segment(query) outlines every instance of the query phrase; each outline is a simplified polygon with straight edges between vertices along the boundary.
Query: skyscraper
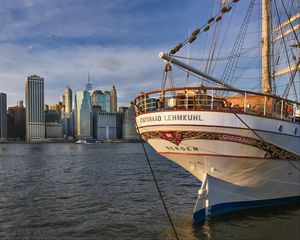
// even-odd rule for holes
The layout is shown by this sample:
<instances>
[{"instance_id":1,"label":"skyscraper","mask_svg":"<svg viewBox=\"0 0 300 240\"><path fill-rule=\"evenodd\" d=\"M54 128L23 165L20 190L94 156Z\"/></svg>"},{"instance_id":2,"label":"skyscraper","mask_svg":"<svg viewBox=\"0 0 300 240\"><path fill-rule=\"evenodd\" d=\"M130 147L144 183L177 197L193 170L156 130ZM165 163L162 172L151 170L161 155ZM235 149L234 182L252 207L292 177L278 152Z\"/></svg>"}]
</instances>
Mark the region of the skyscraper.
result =
<instances>
[{"instance_id":1,"label":"skyscraper","mask_svg":"<svg viewBox=\"0 0 300 240\"><path fill-rule=\"evenodd\" d=\"M110 91L104 91L105 105L105 109L103 109L104 111L109 112L110 112L110 106L111 102L109 101L111 101L110 96Z\"/></svg>"},{"instance_id":2,"label":"skyscraper","mask_svg":"<svg viewBox=\"0 0 300 240\"><path fill-rule=\"evenodd\" d=\"M72 91L70 87L69 86L65 86L67 87L64 90L64 106L65 104L64 111L62 120L63 128L63 134L65 138L69 139L73 139L74 133L73 122L72 103Z\"/></svg>"},{"instance_id":3,"label":"skyscraper","mask_svg":"<svg viewBox=\"0 0 300 240\"><path fill-rule=\"evenodd\" d=\"M12 139L21 140L25 140L25 131L26 127L25 122L25 118L26 114L25 113L25 109L23 105L23 101L18 101L17 105L13 107L9 107L8 110L8 116L10 116L12 121L11 123L11 127L8 132L8 137Z\"/></svg>"},{"instance_id":4,"label":"skyscraper","mask_svg":"<svg viewBox=\"0 0 300 240\"><path fill-rule=\"evenodd\" d=\"M45 126L44 103L44 79L36 75L32 75L27 77L26 84L26 88L25 86L26 91L25 96L26 94L26 141L36 141L41 140L45 138Z\"/></svg>"},{"instance_id":5,"label":"skyscraper","mask_svg":"<svg viewBox=\"0 0 300 240\"><path fill-rule=\"evenodd\" d=\"M72 112L72 91L70 87L68 86L67 86L64 91L65 101L65 111L66 115L70 115Z\"/></svg>"},{"instance_id":6,"label":"skyscraper","mask_svg":"<svg viewBox=\"0 0 300 240\"><path fill-rule=\"evenodd\" d=\"M85 90L86 91L78 91L75 96L75 117L76 125L75 123L76 131L76 137L79 138L87 139L92 138L92 109L90 96L89 92Z\"/></svg>"},{"instance_id":7,"label":"skyscraper","mask_svg":"<svg viewBox=\"0 0 300 240\"><path fill-rule=\"evenodd\" d=\"M110 112L115 113L117 112L117 94L115 86L113 85L111 90L110 93Z\"/></svg>"},{"instance_id":8,"label":"skyscraper","mask_svg":"<svg viewBox=\"0 0 300 240\"><path fill-rule=\"evenodd\" d=\"M65 116L65 95L62 95L61 94L59 103L60 107L60 114L61 118L64 118Z\"/></svg>"},{"instance_id":9,"label":"skyscraper","mask_svg":"<svg viewBox=\"0 0 300 240\"><path fill-rule=\"evenodd\" d=\"M92 106L95 107L101 108L99 109L103 111L105 110L105 98L104 93L100 90L94 90L90 92Z\"/></svg>"},{"instance_id":10,"label":"skyscraper","mask_svg":"<svg viewBox=\"0 0 300 240\"><path fill-rule=\"evenodd\" d=\"M4 93L0 93L0 140L3 139L7 139L7 95Z\"/></svg>"},{"instance_id":11,"label":"skyscraper","mask_svg":"<svg viewBox=\"0 0 300 240\"><path fill-rule=\"evenodd\" d=\"M92 85L90 81L90 73L88 73L88 81L86 85L86 89L84 90L88 91L91 91L92 89Z\"/></svg>"},{"instance_id":12,"label":"skyscraper","mask_svg":"<svg viewBox=\"0 0 300 240\"><path fill-rule=\"evenodd\" d=\"M124 118L123 121L123 130L122 135L123 133L123 139L128 140L139 140L140 138L138 134L137 134L135 122L135 108L132 106L130 106L125 112Z\"/></svg>"}]
</instances>

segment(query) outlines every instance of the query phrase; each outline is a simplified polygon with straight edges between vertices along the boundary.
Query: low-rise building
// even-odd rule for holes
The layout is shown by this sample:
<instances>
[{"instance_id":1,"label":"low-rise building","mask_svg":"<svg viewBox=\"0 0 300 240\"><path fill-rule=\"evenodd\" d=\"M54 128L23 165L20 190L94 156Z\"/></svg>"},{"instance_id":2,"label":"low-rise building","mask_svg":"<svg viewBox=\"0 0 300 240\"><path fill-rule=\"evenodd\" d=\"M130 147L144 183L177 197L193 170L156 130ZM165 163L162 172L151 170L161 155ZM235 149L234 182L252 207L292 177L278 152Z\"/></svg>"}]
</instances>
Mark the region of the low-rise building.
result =
<instances>
[{"instance_id":1,"label":"low-rise building","mask_svg":"<svg viewBox=\"0 0 300 240\"><path fill-rule=\"evenodd\" d=\"M135 110L133 106L130 106L125 112L125 113L123 121L123 130L122 132L124 141L125 140L138 140L140 139L138 133L137 135L135 120Z\"/></svg>"},{"instance_id":2,"label":"low-rise building","mask_svg":"<svg viewBox=\"0 0 300 240\"><path fill-rule=\"evenodd\" d=\"M62 130L62 124L55 122L47 122L46 125L46 138L61 138L63 137Z\"/></svg>"},{"instance_id":3,"label":"low-rise building","mask_svg":"<svg viewBox=\"0 0 300 240\"><path fill-rule=\"evenodd\" d=\"M104 141L111 140L116 140L117 138L116 133L117 135L116 117L116 113L102 112L97 112L94 117L94 136L96 140Z\"/></svg>"}]
</instances>

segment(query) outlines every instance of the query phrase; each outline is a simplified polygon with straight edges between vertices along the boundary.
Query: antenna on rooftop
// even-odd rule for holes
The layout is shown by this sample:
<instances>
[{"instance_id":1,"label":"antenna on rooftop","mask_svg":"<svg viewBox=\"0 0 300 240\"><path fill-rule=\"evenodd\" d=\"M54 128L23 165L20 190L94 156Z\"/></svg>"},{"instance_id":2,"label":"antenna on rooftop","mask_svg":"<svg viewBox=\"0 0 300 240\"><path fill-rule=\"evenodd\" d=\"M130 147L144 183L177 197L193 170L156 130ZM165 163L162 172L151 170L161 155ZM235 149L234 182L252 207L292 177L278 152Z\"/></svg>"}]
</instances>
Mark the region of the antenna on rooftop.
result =
<instances>
[{"instance_id":1,"label":"antenna on rooftop","mask_svg":"<svg viewBox=\"0 0 300 240\"><path fill-rule=\"evenodd\" d=\"M90 79L90 71L88 71L88 81L86 85L86 89L87 91L91 91L92 89L92 85Z\"/></svg>"}]
</instances>

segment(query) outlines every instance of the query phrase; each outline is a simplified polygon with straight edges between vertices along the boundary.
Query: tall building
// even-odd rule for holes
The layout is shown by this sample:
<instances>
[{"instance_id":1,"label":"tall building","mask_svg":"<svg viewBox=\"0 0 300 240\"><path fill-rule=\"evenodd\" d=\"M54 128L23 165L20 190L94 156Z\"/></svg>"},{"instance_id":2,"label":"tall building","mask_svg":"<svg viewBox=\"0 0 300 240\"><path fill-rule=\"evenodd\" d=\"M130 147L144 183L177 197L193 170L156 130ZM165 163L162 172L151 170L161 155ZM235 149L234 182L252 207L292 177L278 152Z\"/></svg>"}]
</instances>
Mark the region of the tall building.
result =
<instances>
[{"instance_id":1,"label":"tall building","mask_svg":"<svg viewBox=\"0 0 300 240\"><path fill-rule=\"evenodd\" d=\"M135 122L135 108L132 106L130 106L126 111L124 116L123 123L123 132L122 130L123 135L123 139L128 140L139 140L140 138L138 134L137 134Z\"/></svg>"},{"instance_id":2,"label":"tall building","mask_svg":"<svg viewBox=\"0 0 300 240\"><path fill-rule=\"evenodd\" d=\"M104 91L105 104L105 108L103 110L106 112L110 112L110 106L111 102L110 102L111 100L110 95L110 91Z\"/></svg>"},{"instance_id":3,"label":"tall building","mask_svg":"<svg viewBox=\"0 0 300 240\"><path fill-rule=\"evenodd\" d=\"M120 112L125 113L128 108L129 107L122 106L120 107L119 108L118 112Z\"/></svg>"},{"instance_id":4,"label":"tall building","mask_svg":"<svg viewBox=\"0 0 300 240\"><path fill-rule=\"evenodd\" d=\"M70 115L72 112L72 91L70 87L68 86L67 86L64 91L65 105L65 111L66 115Z\"/></svg>"},{"instance_id":5,"label":"tall building","mask_svg":"<svg viewBox=\"0 0 300 240\"><path fill-rule=\"evenodd\" d=\"M94 90L90 92L92 106L95 107L96 107L102 111L105 111L105 97L104 93L100 90Z\"/></svg>"},{"instance_id":6,"label":"tall building","mask_svg":"<svg viewBox=\"0 0 300 240\"><path fill-rule=\"evenodd\" d=\"M91 101L89 92L85 90L86 91L78 91L75 96L75 125L76 137L78 138L87 139L92 138L92 109Z\"/></svg>"},{"instance_id":7,"label":"tall building","mask_svg":"<svg viewBox=\"0 0 300 240\"><path fill-rule=\"evenodd\" d=\"M36 75L32 75L27 77L26 84L26 88L25 86L26 92L25 94L26 98L26 141L37 141L45 139L45 126L44 103L44 79Z\"/></svg>"},{"instance_id":8,"label":"tall building","mask_svg":"<svg viewBox=\"0 0 300 240\"><path fill-rule=\"evenodd\" d=\"M73 127L73 120L72 101L72 91L70 87L68 85L64 90L64 105L65 105L63 114L62 115L63 134L65 138L69 139L73 139L74 134Z\"/></svg>"},{"instance_id":9,"label":"tall building","mask_svg":"<svg viewBox=\"0 0 300 240\"><path fill-rule=\"evenodd\" d=\"M25 120L26 118L25 109L23 105L23 101L18 101L17 105L13 107L9 107L8 110L8 115L7 115L10 119L10 126L8 129L8 137L9 139L20 140L25 140L26 129Z\"/></svg>"},{"instance_id":10,"label":"tall building","mask_svg":"<svg viewBox=\"0 0 300 240\"><path fill-rule=\"evenodd\" d=\"M62 124L55 122L46 122L46 138L62 138L63 136L62 129L63 131Z\"/></svg>"},{"instance_id":11,"label":"tall building","mask_svg":"<svg viewBox=\"0 0 300 240\"><path fill-rule=\"evenodd\" d=\"M7 95L4 93L0 93L0 140L3 139L7 139Z\"/></svg>"},{"instance_id":12,"label":"tall building","mask_svg":"<svg viewBox=\"0 0 300 240\"><path fill-rule=\"evenodd\" d=\"M60 105L60 114L61 118L64 118L65 108L65 95L61 95L60 97L60 101L59 101L58 105Z\"/></svg>"},{"instance_id":13,"label":"tall building","mask_svg":"<svg viewBox=\"0 0 300 240\"><path fill-rule=\"evenodd\" d=\"M99 112L98 112L94 118L94 138L98 140L104 141L111 140L116 140L117 136L116 114L117 113Z\"/></svg>"},{"instance_id":14,"label":"tall building","mask_svg":"<svg viewBox=\"0 0 300 240\"><path fill-rule=\"evenodd\" d=\"M88 81L86 85L86 89L84 90L88 91L91 91L92 89L92 85L90 79L90 73L88 73Z\"/></svg>"},{"instance_id":15,"label":"tall building","mask_svg":"<svg viewBox=\"0 0 300 240\"><path fill-rule=\"evenodd\" d=\"M111 90L110 93L110 112L115 113L117 112L117 94L115 86L113 85Z\"/></svg>"},{"instance_id":16,"label":"tall building","mask_svg":"<svg viewBox=\"0 0 300 240\"><path fill-rule=\"evenodd\" d=\"M63 107L63 103L62 102L58 102L58 103L49 104L48 106L48 110L52 110L57 112L58 113L60 118L62 117L64 109Z\"/></svg>"},{"instance_id":17,"label":"tall building","mask_svg":"<svg viewBox=\"0 0 300 240\"><path fill-rule=\"evenodd\" d=\"M115 113L116 115L116 138L118 139L122 139L123 137L123 124L125 112L119 112Z\"/></svg>"}]
</instances>

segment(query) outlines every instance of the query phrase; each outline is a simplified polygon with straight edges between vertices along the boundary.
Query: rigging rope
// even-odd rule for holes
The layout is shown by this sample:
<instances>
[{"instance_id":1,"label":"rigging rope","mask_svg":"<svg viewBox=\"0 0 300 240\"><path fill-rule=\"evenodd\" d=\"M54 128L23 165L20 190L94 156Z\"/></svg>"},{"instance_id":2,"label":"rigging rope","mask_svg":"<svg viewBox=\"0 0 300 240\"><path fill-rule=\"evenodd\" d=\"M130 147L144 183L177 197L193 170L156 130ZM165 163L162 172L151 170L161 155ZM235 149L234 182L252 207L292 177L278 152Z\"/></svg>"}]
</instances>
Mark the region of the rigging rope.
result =
<instances>
[{"instance_id":1,"label":"rigging rope","mask_svg":"<svg viewBox=\"0 0 300 240\"><path fill-rule=\"evenodd\" d=\"M237 57L238 56L240 57L247 54L247 53L256 48L259 47L260 43L256 45L252 47L251 47L244 51L238 54L234 55L227 56L225 57L209 58L197 58L187 57L176 55L172 55L172 58L176 58L188 60L197 61L205 61L205 62L210 60L211 61L222 61Z\"/></svg>"},{"instance_id":2,"label":"rigging rope","mask_svg":"<svg viewBox=\"0 0 300 240\"><path fill-rule=\"evenodd\" d=\"M246 34L251 17L252 12L254 5L255 0L251 0L249 4L249 6L243 21L236 40L234 44L233 48L231 52L231 55L236 55L241 51L246 35ZM221 77L221 80L225 83L229 83L227 82L231 81L234 76L239 58L239 56L232 58L228 61L226 65L223 73Z\"/></svg>"},{"instance_id":3,"label":"rigging rope","mask_svg":"<svg viewBox=\"0 0 300 240\"><path fill-rule=\"evenodd\" d=\"M195 29L192 33L190 37L186 38L183 42L181 42L175 47L170 51L170 55L174 55L176 53L184 46L188 43L191 43L195 41L200 33L206 32L210 29L211 25L212 25L220 21L225 14L231 11L233 5L240 1L238 0L232 0L232 1L221 9L215 16L208 19L207 23L203 25L199 28Z\"/></svg>"},{"instance_id":4,"label":"rigging rope","mask_svg":"<svg viewBox=\"0 0 300 240\"><path fill-rule=\"evenodd\" d=\"M289 93L290 87L292 82L294 86L294 81L296 74L298 68L300 64L300 58L299 58L295 69L297 69L293 72L291 77L285 90L283 94L283 97L287 97L287 96ZM292 24L290 20L289 21L289 23L293 32L294 35L297 42L298 46L300 45L299 39ZM290 19L289 16L289 15L284 4L282 0L281 1L282 5L284 9L285 13L289 20ZM297 93L295 90L295 93L297 101L298 101Z\"/></svg>"},{"instance_id":5,"label":"rigging rope","mask_svg":"<svg viewBox=\"0 0 300 240\"><path fill-rule=\"evenodd\" d=\"M139 128L136 122L136 128L138 132L141 142L143 150L145 154L146 159L151 173L153 179L155 183L156 188L158 192L162 203L165 211L169 220L171 226L174 233L176 239L179 240L179 236L178 235L174 224L170 215L161 191L153 169L147 153L146 149L144 145L144 142L141 136ZM133 102L131 103L135 106L137 105Z\"/></svg>"},{"instance_id":6,"label":"rigging rope","mask_svg":"<svg viewBox=\"0 0 300 240\"><path fill-rule=\"evenodd\" d=\"M251 131L263 142L269 143L270 142L266 141L253 129L244 121L233 111L231 107L229 107L230 110L242 123ZM300 168L298 167L289 160L287 159L286 161L293 167L297 170L300 171Z\"/></svg>"},{"instance_id":7,"label":"rigging rope","mask_svg":"<svg viewBox=\"0 0 300 240\"><path fill-rule=\"evenodd\" d=\"M288 53L287 46L286 41L285 43L285 39L284 36L282 39L283 43L285 52L288 64L289 69L291 69L291 65ZM274 0L275 7L276 11L279 24L280 26L281 24L281 20L280 18L276 0ZM291 83L293 87L294 92L297 93L295 86L294 81L290 81L289 82L287 86L289 86L290 82L291 82ZM293 75L291 71L290 74L290 79L293 79ZM283 32L283 31L281 27L280 31L283 37ZM288 92L287 93L288 95Z\"/></svg>"},{"instance_id":8,"label":"rigging rope","mask_svg":"<svg viewBox=\"0 0 300 240\"><path fill-rule=\"evenodd\" d=\"M205 69L204 72L208 74L211 74L211 69L213 62L211 60L214 56L216 49L216 48L218 41L218 36L220 35L221 29L221 25L223 21L218 21L220 22L217 22L214 28L213 34L212 38L209 52L208 57L209 60L206 63ZM220 8L222 8L222 4L220 2ZM207 35L208 37L208 34Z\"/></svg>"},{"instance_id":9,"label":"rigging rope","mask_svg":"<svg viewBox=\"0 0 300 240\"><path fill-rule=\"evenodd\" d=\"M242 67L244 68L242 69L240 74L234 78L233 77L229 83L230 85L234 85L238 79L240 79L246 71L248 68L249 70L249 66L251 66L251 65L259 54L259 50L258 50L254 57L251 59L250 60L246 65L247 66Z\"/></svg>"},{"instance_id":10,"label":"rigging rope","mask_svg":"<svg viewBox=\"0 0 300 240\"><path fill-rule=\"evenodd\" d=\"M219 48L219 50L217 54L218 58L220 56L221 50L221 48L222 50L225 42L225 40L226 38L228 33L230 32L229 29L230 28L233 17L236 7L235 8L236 4L235 6L234 4L232 12L229 19L226 30ZM213 67L212 72L212 73L214 72L216 65L216 61Z\"/></svg>"},{"instance_id":11,"label":"rigging rope","mask_svg":"<svg viewBox=\"0 0 300 240\"><path fill-rule=\"evenodd\" d=\"M206 47L208 39L209 34L204 35L207 36L205 38L205 42L202 55L202 57L203 59L206 51ZM211 9L210 18L214 17L213 16L213 12L215 5L216 1L213 1L212 8Z\"/></svg>"}]
</instances>

